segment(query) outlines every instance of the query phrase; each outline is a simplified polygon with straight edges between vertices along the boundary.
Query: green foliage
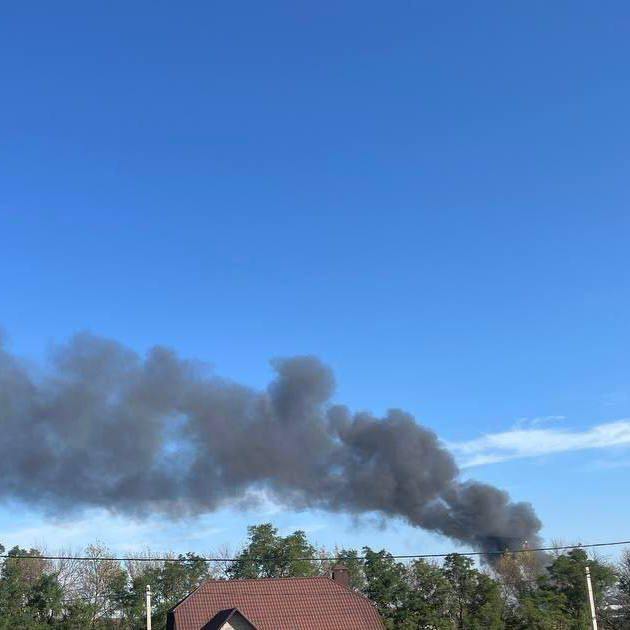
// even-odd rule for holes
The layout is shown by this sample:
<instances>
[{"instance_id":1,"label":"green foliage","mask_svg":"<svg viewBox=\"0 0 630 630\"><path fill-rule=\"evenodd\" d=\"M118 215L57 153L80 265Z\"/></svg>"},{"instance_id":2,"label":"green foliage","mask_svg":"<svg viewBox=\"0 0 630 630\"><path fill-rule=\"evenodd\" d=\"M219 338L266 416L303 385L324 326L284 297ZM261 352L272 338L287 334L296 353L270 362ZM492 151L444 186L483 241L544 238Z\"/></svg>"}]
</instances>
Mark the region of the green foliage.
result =
<instances>
[{"instance_id":1,"label":"green foliage","mask_svg":"<svg viewBox=\"0 0 630 630\"><path fill-rule=\"evenodd\" d=\"M151 585L154 593L154 601L155 605L154 614L155 625L159 628L165 627L167 612L180 600L196 588L209 577L207 564L201 557L193 553L177 556L178 562L168 562L156 573L145 575L143 579L134 585L141 599L144 595L148 577L152 579Z\"/></svg>"},{"instance_id":2,"label":"green foliage","mask_svg":"<svg viewBox=\"0 0 630 630\"><path fill-rule=\"evenodd\" d=\"M410 616L414 621L416 628L429 628L437 630L446 630L453 627L449 618L450 586L441 567L423 560L417 560L410 564L407 573L407 577L410 587L407 604Z\"/></svg>"},{"instance_id":3,"label":"green foliage","mask_svg":"<svg viewBox=\"0 0 630 630\"><path fill-rule=\"evenodd\" d=\"M309 559L316 556L317 550L308 541L303 531L297 531L285 537L279 536L276 528L268 523L248 528L248 545L241 551L236 560L227 570L228 577L237 579L275 577L306 577L316 575L318 570L317 563Z\"/></svg>"},{"instance_id":4,"label":"green foliage","mask_svg":"<svg viewBox=\"0 0 630 630\"><path fill-rule=\"evenodd\" d=\"M565 597L541 583L541 588L536 588L525 594L519 599L519 606L511 618L510 628L521 630L566 630L569 626L570 621L563 611L565 603Z\"/></svg>"},{"instance_id":5,"label":"green foliage","mask_svg":"<svg viewBox=\"0 0 630 630\"><path fill-rule=\"evenodd\" d=\"M8 552L8 558L3 562L0 574L0 628L23 628L27 630L45 627L54 623L61 613L63 592L55 574L46 572L47 567L38 550L27 550L15 547ZM29 559L23 559L18 556L28 556Z\"/></svg>"},{"instance_id":6,"label":"green foliage","mask_svg":"<svg viewBox=\"0 0 630 630\"><path fill-rule=\"evenodd\" d=\"M473 562L470 558L456 554L451 554L445 558L443 570L444 575L450 587L449 600L449 617L454 628L475 630L485 628L489 629L502 628L502 616L503 608L498 585L495 581L475 568Z\"/></svg>"},{"instance_id":7,"label":"green foliage","mask_svg":"<svg viewBox=\"0 0 630 630\"><path fill-rule=\"evenodd\" d=\"M449 555L439 564L419 560L401 563L385 550L375 551L365 546L362 551L342 549L333 553L349 570L351 587L369 597L378 609L386 628L402 630L590 630L585 574L586 564L590 567L601 630L622 630L630 628L630 554L626 553L616 573L609 565L588 558L583 549L575 549L557 557L545 567L535 555L529 553L507 554L494 564L491 575L477 566L470 558L456 554ZM211 575L207 562L195 554L173 555L175 562L129 563L124 566L110 559L111 554L104 546L92 545L86 551L91 561L77 564L72 571L44 560L39 551L14 548L0 564L0 629L41 630L52 627L67 630L140 630L145 628L145 594L147 585L151 586L153 597L153 629L165 630L168 610ZM212 573L212 577L241 578L308 576L329 573L332 563L311 561L318 553L300 530L284 537L269 523L248 528L248 542L234 561L225 563L223 574Z\"/></svg>"},{"instance_id":8,"label":"green foliage","mask_svg":"<svg viewBox=\"0 0 630 630\"><path fill-rule=\"evenodd\" d=\"M75 599L66 606L63 620L59 627L71 629L88 628L94 628L103 627L100 622L95 622L95 608L93 604L80 599Z\"/></svg>"},{"instance_id":9,"label":"green foliage","mask_svg":"<svg viewBox=\"0 0 630 630\"><path fill-rule=\"evenodd\" d=\"M409 586L405 580L406 570L405 565L394 560L390 554L383 550L376 552L365 546L364 551L365 559L364 563L365 585L364 592L376 605L388 628L395 628L404 627L403 623L407 621L405 607L409 592Z\"/></svg>"},{"instance_id":10,"label":"green foliage","mask_svg":"<svg viewBox=\"0 0 630 630\"><path fill-rule=\"evenodd\" d=\"M541 585L541 591L549 591L558 597L564 617L570 621L567 627L573 630L587 630L590 626L590 615L585 574L586 565L590 568L594 597L597 604L601 607L607 591L616 581L614 570L595 560L589 560L586 552L582 549L574 549L556 558L549 568L547 582L543 581Z\"/></svg>"}]
</instances>

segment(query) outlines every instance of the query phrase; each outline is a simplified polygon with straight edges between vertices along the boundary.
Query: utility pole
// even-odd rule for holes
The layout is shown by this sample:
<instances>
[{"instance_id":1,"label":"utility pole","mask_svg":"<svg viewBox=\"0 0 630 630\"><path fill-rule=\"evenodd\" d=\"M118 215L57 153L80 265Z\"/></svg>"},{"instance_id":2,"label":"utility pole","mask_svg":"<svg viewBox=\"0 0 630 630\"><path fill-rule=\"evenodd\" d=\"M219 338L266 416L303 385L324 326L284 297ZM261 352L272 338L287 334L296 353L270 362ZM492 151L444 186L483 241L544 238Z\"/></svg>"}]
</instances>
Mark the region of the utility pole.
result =
<instances>
[{"instance_id":1,"label":"utility pole","mask_svg":"<svg viewBox=\"0 0 630 630\"><path fill-rule=\"evenodd\" d=\"M589 566L586 566L585 569L589 602L590 607L591 617L592 626L593 630L598 630L595 606L592 587L590 570Z\"/></svg>"},{"instance_id":2,"label":"utility pole","mask_svg":"<svg viewBox=\"0 0 630 630\"><path fill-rule=\"evenodd\" d=\"M151 620L152 615L151 600L151 589L150 585L146 585L146 626L147 630L151 630L152 626L151 624L152 618Z\"/></svg>"}]
</instances>

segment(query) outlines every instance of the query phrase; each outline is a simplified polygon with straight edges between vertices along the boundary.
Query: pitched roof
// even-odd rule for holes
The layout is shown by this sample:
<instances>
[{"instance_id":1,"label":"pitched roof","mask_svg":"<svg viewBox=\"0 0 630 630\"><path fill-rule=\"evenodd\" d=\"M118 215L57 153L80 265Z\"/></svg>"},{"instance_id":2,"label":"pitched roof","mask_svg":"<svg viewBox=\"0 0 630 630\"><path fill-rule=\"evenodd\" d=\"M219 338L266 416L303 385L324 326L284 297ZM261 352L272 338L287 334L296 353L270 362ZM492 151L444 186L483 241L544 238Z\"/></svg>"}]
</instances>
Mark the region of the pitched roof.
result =
<instances>
[{"instance_id":1,"label":"pitched roof","mask_svg":"<svg viewBox=\"0 0 630 630\"><path fill-rule=\"evenodd\" d=\"M259 630L337 630L341 628L348 630L382 630L383 626L375 607L369 600L327 577L307 578L274 578L250 580L208 580L171 610L169 627L179 630L200 630L221 611L236 608Z\"/></svg>"},{"instance_id":2,"label":"pitched roof","mask_svg":"<svg viewBox=\"0 0 630 630\"><path fill-rule=\"evenodd\" d=\"M216 614L210 621L210 622L203 626L203 630L221 630L227 622L235 618L236 617L241 619L248 623L248 627L250 627L257 630L253 624L236 608L224 610Z\"/></svg>"}]
</instances>

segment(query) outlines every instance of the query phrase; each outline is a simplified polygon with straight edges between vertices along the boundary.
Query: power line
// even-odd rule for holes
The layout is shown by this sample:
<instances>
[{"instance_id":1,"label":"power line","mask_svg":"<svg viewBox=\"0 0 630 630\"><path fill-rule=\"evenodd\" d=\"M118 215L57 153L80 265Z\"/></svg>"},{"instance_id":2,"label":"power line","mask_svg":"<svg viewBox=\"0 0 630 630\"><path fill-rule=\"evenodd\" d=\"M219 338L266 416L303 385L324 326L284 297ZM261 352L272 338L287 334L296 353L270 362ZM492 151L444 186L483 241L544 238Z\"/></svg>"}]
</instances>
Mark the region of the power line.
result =
<instances>
[{"instance_id":1,"label":"power line","mask_svg":"<svg viewBox=\"0 0 630 630\"><path fill-rule=\"evenodd\" d=\"M0 558L52 560L101 561L134 562L164 562L181 563L193 561L214 562L242 562L262 560L262 558L227 558L195 556L191 558L181 557L132 557L128 556L117 557L67 556L35 555L17 555L2 553ZM630 540L619 541L532 548L525 547L511 550L495 551L460 552L456 551L445 553L425 554L387 555L393 559L409 559L444 558L450 555L455 555L472 557L494 555L502 555L506 553L542 552L551 551L559 551L573 549L606 547L624 545L630 545ZM290 558L285 560L289 562L313 562L340 561L347 560L347 556L329 556L327 557L314 557ZM364 555L351 558L358 560L364 560L368 557Z\"/></svg>"}]
</instances>

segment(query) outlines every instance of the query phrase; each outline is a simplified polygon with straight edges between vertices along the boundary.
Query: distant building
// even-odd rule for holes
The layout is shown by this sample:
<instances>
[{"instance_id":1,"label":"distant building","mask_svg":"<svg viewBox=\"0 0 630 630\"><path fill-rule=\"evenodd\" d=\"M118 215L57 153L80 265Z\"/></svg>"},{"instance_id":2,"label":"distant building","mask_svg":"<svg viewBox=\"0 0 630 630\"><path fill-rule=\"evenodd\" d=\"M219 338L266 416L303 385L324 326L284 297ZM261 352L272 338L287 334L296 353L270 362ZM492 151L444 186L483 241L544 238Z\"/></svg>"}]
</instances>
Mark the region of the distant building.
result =
<instances>
[{"instance_id":1,"label":"distant building","mask_svg":"<svg viewBox=\"0 0 630 630\"><path fill-rule=\"evenodd\" d=\"M167 630L383 630L383 626L375 606L367 599L349 588L347 570L339 567L334 573L334 577L290 578L277 578L246 580L211 580L207 581L176 605L168 614Z\"/></svg>"}]
</instances>

